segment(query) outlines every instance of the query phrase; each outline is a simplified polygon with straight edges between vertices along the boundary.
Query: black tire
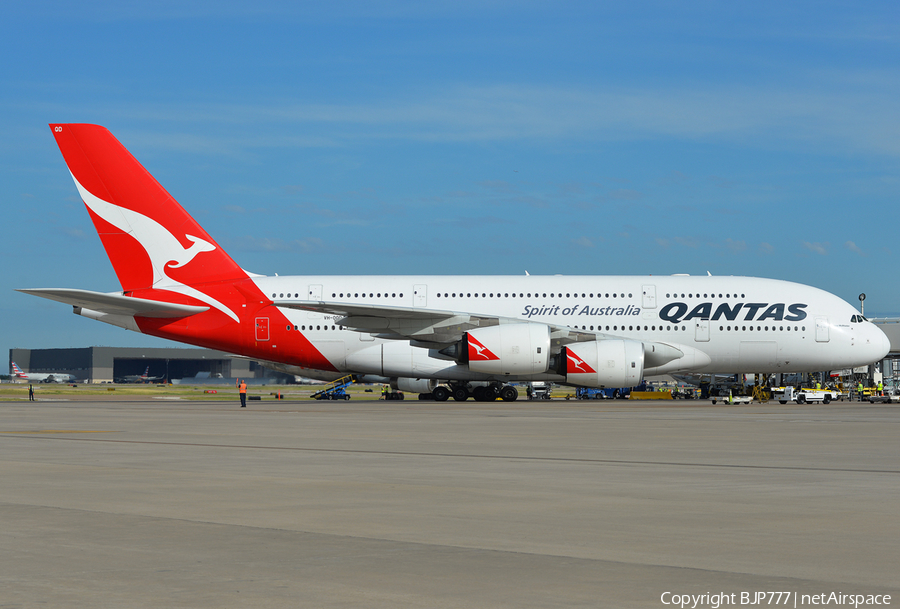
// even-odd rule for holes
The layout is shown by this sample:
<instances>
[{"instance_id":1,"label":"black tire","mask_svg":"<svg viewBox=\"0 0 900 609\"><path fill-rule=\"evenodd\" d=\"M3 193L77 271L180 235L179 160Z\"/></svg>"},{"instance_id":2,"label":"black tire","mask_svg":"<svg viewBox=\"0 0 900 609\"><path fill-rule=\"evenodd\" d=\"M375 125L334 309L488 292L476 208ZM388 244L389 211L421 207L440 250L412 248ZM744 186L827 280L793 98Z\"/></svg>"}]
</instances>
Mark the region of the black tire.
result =
<instances>
[{"instance_id":1,"label":"black tire","mask_svg":"<svg viewBox=\"0 0 900 609\"><path fill-rule=\"evenodd\" d=\"M466 401L468 398L468 390L464 387L457 387L453 389L452 396L455 401Z\"/></svg>"},{"instance_id":2,"label":"black tire","mask_svg":"<svg viewBox=\"0 0 900 609\"><path fill-rule=\"evenodd\" d=\"M489 397L488 388L484 387L476 387L473 391L473 396L476 401L483 402L489 401L493 398Z\"/></svg>"},{"instance_id":3,"label":"black tire","mask_svg":"<svg viewBox=\"0 0 900 609\"><path fill-rule=\"evenodd\" d=\"M779 400L780 404L785 404L788 402L785 400Z\"/></svg>"},{"instance_id":4,"label":"black tire","mask_svg":"<svg viewBox=\"0 0 900 609\"><path fill-rule=\"evenodd\" d=\"M419 394L418 398L420 401L429 400L433 400L434 398L432 394L430 393L425 393L423 394Z\"/></svg>"},{"instance_id":5,"label":"black tire","mask_svg":"<svg viewBox=\"0 0 900 609\"><path fill-rule=\"evenodd\" d=\"M797 402L798 404L802 404L806 403L806 399L805 395L801 394L797 396Z\"/></svg>"},{"instance_id":6,"label":"black tire","mask_svg":"<svg viewBox=\"0 0 900 609\"><path fill-rule=\"evenodd\" d=\"M824 405L825 404L829 404L831 401L831 396L827 394L826 395L823 400Z\"/></svg>"},{"instance_id":7,"label":"black tire","mask_svg":"<svg viewBox=\"0 0 900 609\"><path fill-rule=\"evenodd\" d=\"M439 402L443 402L448 400L450 396L450 390L442 386L438 386L433 389L432 394L434 400Z\"/></svg>"},{"instance_id":8,"label":"black tire","mask_svg":"<svg viewBox=\"0 0 900 609\"><path fill-rule=\"evenodd\" d=\"M518 397L518 392L516 388L510 385L505 385L500 391L500 397L505 401L515 401Z\"/></svg>"},{"instance_id":9,"label":"black tire","mask_svg":"<svg viewBox=\"0 0 900 609\"><path fill-rule=\"evenodd\" d=\"M349 394L345 394L343 397L344 400L346 401L350 400L350 396L351 397Z\"/></svg>"}]
</instances>

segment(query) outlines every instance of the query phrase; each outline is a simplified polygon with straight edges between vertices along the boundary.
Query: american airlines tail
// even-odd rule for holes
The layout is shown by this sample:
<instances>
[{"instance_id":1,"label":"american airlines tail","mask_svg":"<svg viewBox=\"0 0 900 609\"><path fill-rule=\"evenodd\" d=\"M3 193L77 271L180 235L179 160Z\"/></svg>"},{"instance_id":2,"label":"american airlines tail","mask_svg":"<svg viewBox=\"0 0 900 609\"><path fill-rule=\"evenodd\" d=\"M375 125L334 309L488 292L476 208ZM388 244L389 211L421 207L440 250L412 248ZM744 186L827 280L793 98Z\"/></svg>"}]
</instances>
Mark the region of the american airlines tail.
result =
<instances>
[{"instance_id":1,"label":"american airlines tail","mask_svg":"<svg viewBox=\"0 0 900 609\"><path fill-rule=\"evenodd\" d=\"M750 277L570 276L305 276L269 277L247 274L104 127L84 124L51 124L52 132L121 284L121 292L101 293L69 288L32 289L20 291L69 304L77 314L139 332L289 366L295 374L327 380L348 373L370 375L405 390L432 394L435 399L516 399L515 381L551 381L586 387L632 387L647 375L676 373L713 374L821 371L866 365L884 357L890 347L886 336L847 302L820 289L789 282Z\"/></svg>"}]
</instances>

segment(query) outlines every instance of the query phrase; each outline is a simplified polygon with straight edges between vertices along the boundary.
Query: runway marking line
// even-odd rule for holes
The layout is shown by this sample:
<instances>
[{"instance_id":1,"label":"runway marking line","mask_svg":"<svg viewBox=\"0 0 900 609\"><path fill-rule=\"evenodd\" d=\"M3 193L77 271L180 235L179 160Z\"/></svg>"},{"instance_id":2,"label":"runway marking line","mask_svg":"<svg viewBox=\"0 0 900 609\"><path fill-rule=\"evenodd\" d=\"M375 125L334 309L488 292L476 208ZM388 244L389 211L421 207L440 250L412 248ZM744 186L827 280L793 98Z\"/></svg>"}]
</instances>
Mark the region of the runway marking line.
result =
<instances>
[{"instance_id":1,"label":"runway marking line","mask_svg":"<svg viewBox=\"0 0 900 609\"><path fill-rule=\"evenodd\" d=\"M744 464L651 461L582 458L576 457L552 457L451 453L439 453L373 450L316 448L300 447L219 444L113 439L107 440L87 438L40 438L41 432L14 432L20 435L29 434L36 439L112 443L157 445L205 448L239 449L354 454L363 454L408 457L438 457L514 461L540 461L552 463L579 463L597 465L637 465L762 470L807 471L854 473L900 474L899 470L852 468L841 468ZM59 433L80 433L60 431ZM92 432L96 433L114 433L112 432ZM0 431L0 435L7 433Z\"/></svg>"},{"instance_id":2,"label":"runway marking line","mask_svg":"<svg viewBox=\"0 0 900 609\"><path fill-rule=\"evenodd\" d=\"M109 430L30 430L8 431L0 430L0 434L67 434L90 433L116 433L115 431Z\"/></svg>"}]
</instances>

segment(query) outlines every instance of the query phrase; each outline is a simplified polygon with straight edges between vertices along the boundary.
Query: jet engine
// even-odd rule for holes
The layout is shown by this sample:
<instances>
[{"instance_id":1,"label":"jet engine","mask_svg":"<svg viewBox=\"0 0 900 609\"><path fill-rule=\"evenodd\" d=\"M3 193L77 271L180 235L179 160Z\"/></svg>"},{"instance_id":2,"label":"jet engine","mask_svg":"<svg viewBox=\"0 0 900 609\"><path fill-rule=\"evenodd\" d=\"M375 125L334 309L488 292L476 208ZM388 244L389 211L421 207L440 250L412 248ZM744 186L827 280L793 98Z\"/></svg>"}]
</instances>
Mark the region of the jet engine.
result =
<instances>
[{"instance_id":1,"label":"jet engine","mask_svg":"<svg viewBox=\"0 0 900 609\"><path fill-rule=\"evenodd\" d=\"M415 379L404 377L391 379L391 387L401 392L425 394L430 393L438 385L438 381L431 379Z\"/></svg>"},{"instance_id":2,"label":"jet engine","mask_svg":"<svg viewBox=\"0 0 900 609\"><path fill-rule=\"evenodd\" d=\"M490 375L528 375L545 373L549 369L550 346L550 328L542 324L522 323L524 324L505 324L472 330L464 334L461 342L442 353L456 357L460 363L466 363L471 371Z\"/></svg>"},{"instance_id":3,"label":"jet engine","mask_svg":"<svg viewBox=\"0 0 900 609\"><path fill-rule=\"evenodd\" d=\"M580 386L597 388L606 387L632 387L638 385L642 380L644 368L644 347L641 342L630 340L599 340L595 341L571 344L563 348L559 361L558 373L566 376L567 382Z\"/></svg>"}]
</instances>

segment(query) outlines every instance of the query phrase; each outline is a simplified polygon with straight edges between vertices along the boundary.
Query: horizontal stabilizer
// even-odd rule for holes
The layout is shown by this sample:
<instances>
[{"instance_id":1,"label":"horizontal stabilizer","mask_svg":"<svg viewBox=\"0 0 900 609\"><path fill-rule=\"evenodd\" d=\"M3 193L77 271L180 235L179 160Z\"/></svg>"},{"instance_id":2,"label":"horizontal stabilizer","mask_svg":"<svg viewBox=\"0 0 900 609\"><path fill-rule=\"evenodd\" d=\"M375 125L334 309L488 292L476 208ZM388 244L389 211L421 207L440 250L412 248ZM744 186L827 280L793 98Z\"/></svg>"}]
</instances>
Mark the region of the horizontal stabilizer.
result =
<instances>
[{"instance_id":1,"label":"horizontal stabilizer","mask_svg":"<svg viewBox=\"0 0 900 609\"><path fill-rule=\"evenodd\" d=\"M189 316L209 310L207 306L196 306L129 297L125 296L120 293L103 293L77 289L52 288L20 289L16 291L41 297L78 307L111 315L132 316L151 318L180 318Z\"/></svg>"}]
</instances>

